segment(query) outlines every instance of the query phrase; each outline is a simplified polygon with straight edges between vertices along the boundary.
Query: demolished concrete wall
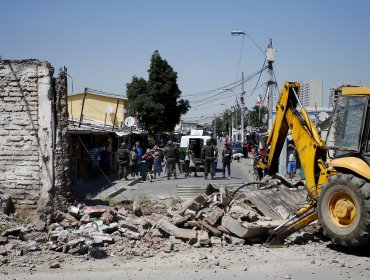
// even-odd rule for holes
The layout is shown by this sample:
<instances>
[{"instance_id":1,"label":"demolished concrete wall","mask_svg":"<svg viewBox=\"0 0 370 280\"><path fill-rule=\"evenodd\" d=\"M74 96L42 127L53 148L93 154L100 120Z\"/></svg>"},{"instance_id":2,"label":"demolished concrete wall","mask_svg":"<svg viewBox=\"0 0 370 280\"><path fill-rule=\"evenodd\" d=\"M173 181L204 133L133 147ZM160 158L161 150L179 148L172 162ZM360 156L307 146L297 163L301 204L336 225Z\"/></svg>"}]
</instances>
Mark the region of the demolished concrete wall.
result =
<instances>
[{"instance_id":1,"label":"demolished concrete wall","mask_svg":"<svg viewBox=\"0 0 370 280\"><path fill-rule=\"evenodd\" d=\"M0 192L10 195L18 211L30 215L38 213L45 213L50 212L55 202L56 187L61 187L55 184L56 173L54 168L56 160L56 132L60 123L57 119L57 110L61 109L54 104L58 99L58 94L67 94L66 88L63 92L55 92L53 75L54 71L53 67L47 62L35 60L0 60ZM62 156L69 158L66 154Z\"/></svg>"}]
</instances>

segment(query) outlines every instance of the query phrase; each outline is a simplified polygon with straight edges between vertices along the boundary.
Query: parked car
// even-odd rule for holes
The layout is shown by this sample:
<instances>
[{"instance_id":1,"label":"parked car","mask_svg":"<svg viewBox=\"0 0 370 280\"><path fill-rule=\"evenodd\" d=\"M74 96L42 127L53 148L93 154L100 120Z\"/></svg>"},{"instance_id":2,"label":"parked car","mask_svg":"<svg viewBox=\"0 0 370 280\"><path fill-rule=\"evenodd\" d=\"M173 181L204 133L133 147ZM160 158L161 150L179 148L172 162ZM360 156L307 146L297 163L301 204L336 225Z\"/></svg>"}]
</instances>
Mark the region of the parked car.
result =
<instances>
[{"instance_id":1,"label":"parked car","mask_svg":"<svg viewBox=\"0 0 370 280\"><path fill-rule=\"evenodd\" d=\"M231 142L230 141L229 146L232 150L232 159L235 160L239 160L244 157L243 154L243 148L241 144L242 143L236 142Z\"/></svg>"},{"instance_id":2,"label":"parked car","mask_svg":"<svg viewBox=\"0 0 370 280\"><path fill-rule=\"evenodd\" d=\"M243 153L243 149L241 143L237 142L231 142L230 141L229 146L232 150L232 154L239 153Z\"/></svg>"}]
</instances>

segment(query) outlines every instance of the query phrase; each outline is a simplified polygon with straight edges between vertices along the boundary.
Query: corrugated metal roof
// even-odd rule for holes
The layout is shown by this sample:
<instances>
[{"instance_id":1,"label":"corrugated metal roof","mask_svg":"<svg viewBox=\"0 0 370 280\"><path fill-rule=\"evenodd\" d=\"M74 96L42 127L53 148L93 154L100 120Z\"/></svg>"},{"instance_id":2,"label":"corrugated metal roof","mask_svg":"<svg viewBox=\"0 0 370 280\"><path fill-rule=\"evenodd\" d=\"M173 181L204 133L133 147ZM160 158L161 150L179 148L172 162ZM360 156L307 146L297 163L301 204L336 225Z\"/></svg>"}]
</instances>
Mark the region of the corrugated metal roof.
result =
<instances>
[{"instance_id":1,"label":"corrugated metal roof","mask_svg":"<svg viewBox=\"0 0 370 280\"><path fill-rule=\"evenodd\" d=\"M126 96L122 95L121 95L110 93L100 91L96 91L92 92L88 91L86 93L89 94L94 95L108 97L124 100L127 100L128 102L128 98ZM73 93L75 94L68 95L71 96L84 95L85 93Z\"/></svg>"}]
</instances>

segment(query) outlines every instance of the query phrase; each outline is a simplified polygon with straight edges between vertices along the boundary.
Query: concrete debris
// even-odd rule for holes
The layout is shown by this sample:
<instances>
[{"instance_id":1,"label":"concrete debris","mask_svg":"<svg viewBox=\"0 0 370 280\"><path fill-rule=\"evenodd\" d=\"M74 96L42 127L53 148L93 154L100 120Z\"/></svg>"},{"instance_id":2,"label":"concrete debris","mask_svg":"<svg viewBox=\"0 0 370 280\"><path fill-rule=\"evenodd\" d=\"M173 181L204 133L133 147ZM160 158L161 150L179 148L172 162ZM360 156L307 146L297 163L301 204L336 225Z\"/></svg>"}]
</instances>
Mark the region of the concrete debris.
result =
<instances>
[{"instance_id":1,"label":"concrete debris","mask_svg":"<svg viewBox=\"0 0 370 280\"><path fill-rule=\"evenodd\" d=\"M219 207L215 205L208 213L205 218L205 221L211 225L215 225L220 218L224 215L224 211Z\"/></svg>"},{"instance_id":2,"label":"concrete debris","mask_svg":"<svg viewBox=\"0 0 370 280\"><path fill-rule=\"evenodd\" d=\"M137 201L134 201L133 206L133 210L134 214L138 217L141 217L143 215L140 205Z\"/></svg>"},{"instance_id":3,"label":"concrete debris","mask_svg":"<svg viewBox=\"0 0 370 280\"><path fill-rule=\"evenodd\" d=\"M114 243L115 254L145 257L151 257L156 252L164 252L168 253L181 250L181 246L191 246L200 247L233 245L238 246L265 238L269 230L279 225L281 221L272 219L263 215L249 200L241 197L233 198L230 192L225 186L209 185L205 193L199 194L191 200L167 209L164 204L148 203L144 205L137 201L116 207L111 207L103 205L88 206L80 204L70 206L65 212L59 211L50 216L47 224L39 221L32 224L8 226L0 229L0 256L20 256L29 252L50 250L67 254L94 256L111 254L108 250ZM0 215L0 227L3 218L5 224L9 224L8 218ZM58 268L59 263L50 263L50 267ZM284 209L278 209L283 215L289 215Z\"/></svg>"},{"instance_id":4,"label":"concrete debris","mask_svg":"<svg viewBox=\"0 0 370 280\"><path fill-rule=\"evenodd\" d=\"M224 227L232 233L241 238L245 238L248 232L248 229L242 226L240 222L230 216L224 216L222 219L222 226Z\"/></svg>"},{"instance_id":5,"label":"concrete debris","mask_svg":"<svg viewBox=\"0 0 370 280\"><path fill-rule=\"evenodd\" d=\"M222 244L222 239L219 237L215 236L211 236L210 241L211 245L214 246L221 246Z\"/></svg>"}]
</instances>

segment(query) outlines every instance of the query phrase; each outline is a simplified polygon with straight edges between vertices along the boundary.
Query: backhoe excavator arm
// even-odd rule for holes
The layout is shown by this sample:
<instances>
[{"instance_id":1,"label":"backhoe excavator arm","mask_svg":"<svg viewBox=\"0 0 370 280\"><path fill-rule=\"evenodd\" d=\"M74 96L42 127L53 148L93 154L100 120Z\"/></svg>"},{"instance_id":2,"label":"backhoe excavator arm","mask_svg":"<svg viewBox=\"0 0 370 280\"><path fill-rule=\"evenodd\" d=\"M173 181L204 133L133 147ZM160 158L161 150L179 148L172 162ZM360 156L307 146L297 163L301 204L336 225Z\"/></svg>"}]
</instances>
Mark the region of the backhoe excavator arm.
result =
<instances>
[{"instance_id":1,"label":"backhoe excavator arm","mask_svg":"<svg viewBox=\"0 0 370 280\"><path fill-rule=\"evenodd\" d=\"M296 82L286 82L280 94L278 102L276 106L276 116L267 141L267 145L270 149L268 157L267 168L267 174L272 175L276 173L278 169L278 163L281 152L289 130L290 130L301 164L305 174L307 188L311 198L315 198L318 194L318 187L320 184L320 174L325 166L326 150L317 130L306 111L300 104L298 97L300 90L300 85ZM298 112L297 105L302 107Z\"/></svg>"},{"instance_id":2,"label":"backhoe excavator arm","mask_svg":"<svg viewBox=\"0 0 370 280\"><path fill-rule=\"evenodd\" d=\"M319 194L321 185L326 182L328 175L328 166L326 162L326 150L317 130L307 113L299 101L300 86L298 82L286 82L280 94L276 107L276 116L268 138L266 143L270 150L269 151L266 169L268 175L272 175L276 173L278 169L279 159L284 143L290 130L306 179L306 185L310 199L307 204L296 212L294 216L273 231L267 242L267 246L271 246L279 244L290 234L302 228L317 219L317 213L315 212L316 202L316 198ZM301 107L299 111L297 105Z\"/></svg>"}]
</instances>

